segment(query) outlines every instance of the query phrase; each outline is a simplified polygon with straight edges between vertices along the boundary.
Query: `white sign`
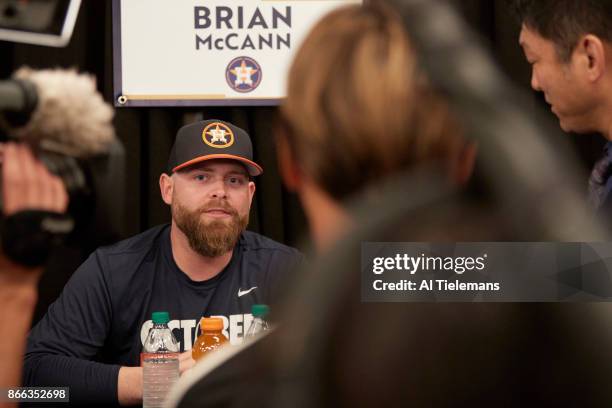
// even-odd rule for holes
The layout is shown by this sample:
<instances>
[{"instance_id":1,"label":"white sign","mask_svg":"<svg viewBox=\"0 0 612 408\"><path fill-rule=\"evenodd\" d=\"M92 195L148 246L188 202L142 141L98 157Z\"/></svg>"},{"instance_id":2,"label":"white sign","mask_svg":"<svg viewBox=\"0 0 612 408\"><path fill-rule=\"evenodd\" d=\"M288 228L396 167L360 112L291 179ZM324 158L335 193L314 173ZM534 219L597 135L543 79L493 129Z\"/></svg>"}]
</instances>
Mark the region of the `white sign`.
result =
<instances>
[{"instance_id":1,"label":"white sign","mask_svg":"<svg viewBox=\"0 0 612 408\"><path fill-rule=\"evenodd\" d=\"M275 105L285 96L287 73L294 54L314 24L324 15L336 8L350 4L360 4L362 0L113 0L114 78L116 106L178 106L233 105Z\"/></svg>"}]
</instances>

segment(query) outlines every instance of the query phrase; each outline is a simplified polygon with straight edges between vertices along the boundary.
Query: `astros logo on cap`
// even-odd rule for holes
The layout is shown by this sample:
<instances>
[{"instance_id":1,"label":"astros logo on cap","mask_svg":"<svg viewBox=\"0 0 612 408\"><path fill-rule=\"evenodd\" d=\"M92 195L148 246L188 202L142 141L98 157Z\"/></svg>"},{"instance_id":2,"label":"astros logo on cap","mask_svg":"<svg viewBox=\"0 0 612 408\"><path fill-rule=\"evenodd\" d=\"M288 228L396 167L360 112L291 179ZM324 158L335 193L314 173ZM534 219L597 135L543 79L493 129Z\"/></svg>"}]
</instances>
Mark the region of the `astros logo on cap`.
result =
<instances>
[{"instance_id":1,"label":"astros logo on cap","mask_svg":"<svg viewBox=\"0 0 612 408\"><path fill-rule=\"evenodd\" d=\"M226 148L230 146L234 143L234 135L232 131L228 126L223 123L219 122L214 122L207 125L204 129L202 133L202 137L204 142L208 145L214 148Z\"/></svg>"}]
</instances>

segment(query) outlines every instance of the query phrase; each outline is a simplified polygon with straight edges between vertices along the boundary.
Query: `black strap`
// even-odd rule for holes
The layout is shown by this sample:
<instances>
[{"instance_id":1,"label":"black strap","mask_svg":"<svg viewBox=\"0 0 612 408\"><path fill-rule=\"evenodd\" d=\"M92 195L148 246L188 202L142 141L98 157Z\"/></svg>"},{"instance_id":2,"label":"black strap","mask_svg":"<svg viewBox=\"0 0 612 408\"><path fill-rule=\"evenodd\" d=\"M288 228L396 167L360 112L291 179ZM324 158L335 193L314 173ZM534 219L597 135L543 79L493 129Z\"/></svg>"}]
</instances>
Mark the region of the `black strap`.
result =
<instances>
[{"instance_id":1,"label":"black strap","mask_svg":"<svg viewBox=\"0 0 612 408\"><path fill-rule=\"evenodd\" d=\"M31 267L43 265L53 250L62 244L65 238L74 229L74 220L68 215L44 211L26 210L14 214L3 219L0 225L0 235L2 250L12 261Z\"/></svg>"}]
</instances>

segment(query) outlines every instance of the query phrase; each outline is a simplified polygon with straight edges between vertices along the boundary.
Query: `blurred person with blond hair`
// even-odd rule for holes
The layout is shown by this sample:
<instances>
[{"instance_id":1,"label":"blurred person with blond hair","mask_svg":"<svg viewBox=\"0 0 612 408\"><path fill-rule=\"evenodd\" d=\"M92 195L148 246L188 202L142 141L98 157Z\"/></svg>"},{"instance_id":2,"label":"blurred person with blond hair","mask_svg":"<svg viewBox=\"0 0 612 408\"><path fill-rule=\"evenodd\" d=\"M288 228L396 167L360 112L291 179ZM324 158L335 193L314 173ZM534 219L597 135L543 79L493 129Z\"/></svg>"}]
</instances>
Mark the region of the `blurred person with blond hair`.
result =
<instances>
[{"instance_id":1,"label":"blurred person with blond hair","mask_svg":"<svg viewBox=\"0 0 612 408\"><path fill-rule=\"evenodd\" d=\"M281 107L276 135L280 169L285 185L298 194L308 219L313 243L317 252L324 253L348 231L356 221L352 219L349 207L351 200L370 189L376 194L376 185L386 179L420 167L432 168L443 174L451 183L464 184L471 175L476 153L475 145L465 140L457 123L444 100L432 90L424 73L419 70L415 53L399 18L392 9L382 3L351 6L333 11L316 24L297 53L289 73L287 98ZM277 336L282 336L282 325L280 330L256 342L248 342L238 347L227 348L209 357L184 376L170 397L169 406L189 407L206 405L237 406L245 402L265 406L267 401L258 399L261 389L267 389L273 381L272 356L268 353Z\"/></svg>"}]
</instances>

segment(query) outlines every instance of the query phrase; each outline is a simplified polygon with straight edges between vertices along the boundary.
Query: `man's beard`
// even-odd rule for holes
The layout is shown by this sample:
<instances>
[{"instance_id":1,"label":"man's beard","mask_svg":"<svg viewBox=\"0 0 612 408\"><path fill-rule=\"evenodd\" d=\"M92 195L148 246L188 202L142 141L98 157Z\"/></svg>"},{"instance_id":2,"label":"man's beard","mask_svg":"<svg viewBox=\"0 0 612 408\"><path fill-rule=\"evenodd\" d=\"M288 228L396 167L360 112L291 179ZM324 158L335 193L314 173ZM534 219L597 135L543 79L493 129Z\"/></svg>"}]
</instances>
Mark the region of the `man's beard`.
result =
<instances>
[{"instance_id":1,"label":"man's beard","mask_svg":"<svg viewBox=\"0 0 612 408\"><path fill-rule=\"evenodd\" d=\"M233 250L238 240L240 235L247 227L249 220L248 212L245 216L240 217L236 210L227 204L221 201L211 201L206 205L194 211L190 211L183 206L179 202L174 202L172 206L172 217L176 225L185 235L188 239L191 248L196 252L203 256L210 257L217 257ZM206 221L202 217L202 213L211 208L220 208L232 215L230 219Z\"/></svg>"}]
</instances>

